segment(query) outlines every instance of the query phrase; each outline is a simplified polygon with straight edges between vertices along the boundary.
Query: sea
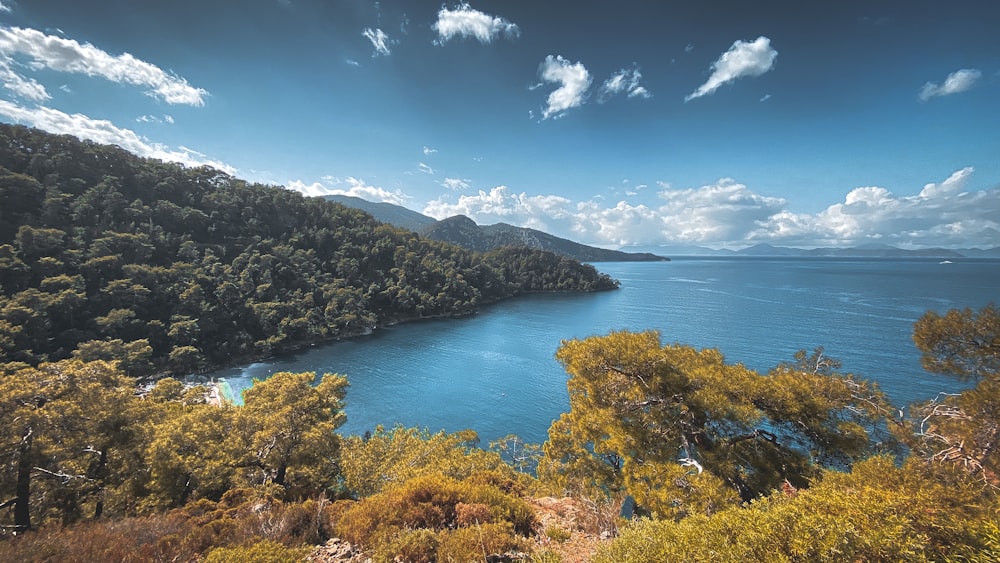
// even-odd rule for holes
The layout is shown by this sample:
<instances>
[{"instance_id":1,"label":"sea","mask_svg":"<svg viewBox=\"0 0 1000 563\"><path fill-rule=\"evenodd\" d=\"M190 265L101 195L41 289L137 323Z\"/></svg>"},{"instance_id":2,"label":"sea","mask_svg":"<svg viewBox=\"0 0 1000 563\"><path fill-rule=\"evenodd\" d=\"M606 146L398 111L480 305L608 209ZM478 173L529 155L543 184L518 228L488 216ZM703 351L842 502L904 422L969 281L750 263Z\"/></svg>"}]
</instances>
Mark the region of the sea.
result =
<instances>
[{"instance_id":1,"label":"sea","mask_svg":"<svg viewBox=\"0 0 1000 563\"><path fill-rule=\"evenodd\" d=\"M568 409L567 374L554 356L562 341L624 330L658 330L663 342L719 349L727 360L764 372L782 362L791 361L795 352L823 346L826 355L842 361L841 371L876 381L898 407L966 388L969 384L923 370L912 337L913 323L927 311L945 312L953 307L979 309L993 302L1000 303L1000 260L981 260L683 257L667 262L596 263L595 267L622 282L619 290L594 293L525 295L488 306L467 317L416 321L377 329L372 335L316 346L287 355L211 373L227 396L236 400L252 382L282 371L343 374L351 383L346 398L347 421L339 430L346 436L396 424L436 431L476 430L483 444L513 433L530 442L543 443L551 422Z\"/></svg>"}]
</instances>

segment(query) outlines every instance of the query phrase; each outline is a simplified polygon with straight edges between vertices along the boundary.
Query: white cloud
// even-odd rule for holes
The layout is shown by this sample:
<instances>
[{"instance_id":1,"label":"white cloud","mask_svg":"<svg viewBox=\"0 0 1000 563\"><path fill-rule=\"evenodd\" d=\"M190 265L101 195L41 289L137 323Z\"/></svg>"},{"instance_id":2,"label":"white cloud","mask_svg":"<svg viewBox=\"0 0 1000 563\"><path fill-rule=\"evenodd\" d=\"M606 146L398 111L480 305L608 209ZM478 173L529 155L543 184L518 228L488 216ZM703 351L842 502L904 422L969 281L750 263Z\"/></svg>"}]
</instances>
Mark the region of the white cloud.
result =
<instances>
[{"instance_id":1,"label":"white cloud","mask_svg":"<svg viewBox=\"0 0 1000 563\"><path fill-rule=\"evenodd\" d=\"M31 78L27 78L19 74L11 68L12 61L0 59L0 80L5 88L18 97L35 102L43 102L52 98L42 84Z\"/></svg>"},{"instance_id":2,"label":"white cloud","mask_svg":"<svg viewBox=\"0 0 1000 563\"><path fill-rule=\"evenodd\" d=\"M926 101L934 97L945 96L963 92L971 89L974 85L982 76L982 72L977 69L961 69L948 75L943 83L939 85L931 82L925 83L919 94L919 100Z\"/></svg>"},{"instance_id":3,"label":"white cloud","mask_svg":"<svg viewBox=\"0 0 1000 563\"><path fill-rule=\"evenodd\" d=\"M428 156L430 155L439 152L437 151L439 150L425 146L423 148L423 153Z\"/></svg>"},{"instance_id":4,"label":"white cloud","mask_svg":"<svg viewBox=\"0 0 1000 563\"><path fill-rule=\"evenodd\" d=\"M114 82L135 85L149 88L149 94L171 104L204 105L204 97L208 94L205 90L191 86L185 79L167 72L152 64L138 59L127 53L114 56L90 44L54 36L32 29L0 27L0 55L9 68L14 56L21 55L30 59L29 66L38 69L42 68L103 78Z\"/></svg>"},{"instance_id":5,"label":"white cloud","mask_svg":"<svg viewBox=\"0 0 1000 563\"><path fill-rule=\"evenodd\" d=\"M522 226L545 230L556 221L568 218L568 213L565 208L570 205L571 201L559 196L529 196L524 193L514 194L505 186L498 186L487 192L481 190L475 195L461 195L456 203L449 203L443 198L429 202L421 213L439 219L461 214L471 218L479 224L488 224L502 221Z\"/></svg>"},{"instance_id":6,"label":"white cloud","mask_svg":"<svg viewBox=\"0 0 1000 563\"><path fill-rule=\"evenodd\" d=\"M730 178L696 188L676 189L662 181L657 205L632 204L622 200L610 206L600 197L578 202L559 196L518 194L503 186L460 197L453 203L443 197L428 203L423 213L439 219L458 214L466 215L481 224L504 222L534 228L587 244L606 246L691 244L740 247L761 242L798 247L850 246L876 241L905 248L992 246L1000 246L1000 186L978 191L965 191L974 169L964 167L941 182L926 184L917 195L897 196L879 186L858 187L847 192L843 200L815 214L788 211L786 200L761 194Z\"/></svg>"},{"instance_id":7,"label":"white cloud","mask_svg":"<svg viewBox=\"0 0 1000 563\"><path fill-rule=\"evenodd\" d=\"M0 12L10 13L12 11L11 7L1 2L0 3Z\"/></svg>"},{"instance_id":8,"label":"white cloud","mask_svg":"<svg viewBox=\"0 0 1000 563\"><path fill-rule=\"evenodd\" d=\"M418 163L418 168L420 172L427 174L433 175L435 172L433 168L426 164L421 162L422 163Z\"/></svg>"},{"instance_id":9,"label":"white cloud","mask_svg":"<svg viewBox=\"0 0 1000 563\"><path fill-rule=\"evenodd\" d=\"M652 95L645 87L640 84L642 76L637 66L631 69L622 69L615 73L604 82L599 91L598 98L598 103L604 103L612 97L625 92L629 98L650 98Z\"/></svg>"},{"instance_id":10,"label":"white cloud","mask_svg":"<svg viewBox=\"0 0 1000 563\"><path fill-rule=\"evenodd\" d=\"M834 204L813 217L799 218L799 223L823 240L848 242L852 244L869 240L876 240L905 247L1000 245L1000 187L972 192L963 191L975 169L968 167L957 171L940 183L928 183L916 196L896 196L886 189L878 186L856 188L847 194L843 203Z\"/></svg>"},{"instance_id":11,"label":"white cloud","mask_svg":"<svg viewBox=\"0 0 1000 563\"><path fill-rule=\"evenodd\" d=\"M441 46L454 37L474 38L483 44L490 44L493 40L502 35L511 38L519 36L520 31L517 25L501 17L490 15L474 9L467 3L463 3L453 10L442 6L438 14L438 20L432 25L432 29L438 33L438 39L433 42Z\"/></svg>"},{"instance_id":12,"label":"white cloud","mask_svg":"<svg viewBox=\"0 0 1000 563\"><path fill-rule=\"evenodd\" d=\"M544 82L560 84L559 88L550 93L547 99L547 105L542 114L542 119L557 118L563 116L568 110L580 106L584 103L587 91L591 85L592 81L590 74L581 62L572 63L560 56L548 55L539 68L539 76Z\"/></svg>"},{"instance_id":13,"label":"white cloud","mask_svg":"<svg viewBox=\"0 0 1000 563\"><path fill-rule=\"evenodd\" d=\"M451 190L456 191L462 191L466 190L470 188L470 181L465 179L451 178L445 178L441 183L441 185Z\"/></svg>"},{"instance_id":14,"label":"white cloud","mask_svg":"<svg viewBox=\"0 0 1000 563\"><path fill-rule=\"evenodd\" d=\"M383 188L369 185L362 180L353 177L349 177L344 180L350 187L348 189L332 188L325 184L317 182L310 184L306 184L299 180L290 181L286 187L309 196L342 195L361 198L373 202L386 202L401 206L407 198L400 190L390 191ZM324 176L325 181L337 184L343 183L339 180Z\"/></svg>"},{"instance_id":15,"label":"white cloud","mask_svg":"<svg viewBox=\"0 0 1000 563\"><path fill-rule=\"evenodd\" d=\"M180 146L179 150L173 150L166 146L158 143L152 143L128 129L119 128L109 121L93 119L81 114L68 114L48 107L26 108L5 100L0 100L0 114L5 116L16 122L26 124L52 133L72 135L99 143L117 145L140 156L180 163L189 166L208 165L229 174L235 174L236 170L231 166Z\"/></svg>"},{"instance_id":16,"label":"white cloud","mask_svg":"<svg viewBox=\"0 0 1000 563\"><path fill-rule=\"evenodd\" d=\"M778 52L771 47L769 38L762 36L751 42L738 40L711 65L712 73L706 82L691 94L685 97L685 101L711 94L720 87L739 78L747 76L759 76L771 70Z\"/></svg>"},{"instance_id":17,"label":"white cloud","mask_svg":"<svg viewBox=\"0 0 1000 563\"><path fill-rule=\"evenodd\" d=\"M163 118L156 116L146 114L148 115L142 115L136 118L135 121L141 123L146 123L161 124L165 123L174 124L174 118L169 115L163 115Z\"/></svg>"},{"instance_id":18,"label":"white cloud","mask_svg":"<svg viewBox=\"0 0 1000 563\"><path fill-rule=\"evenodd\" d=\"M387 56L391 54L390 46L395 43L380 29L376 29L366 28L362 34L365 37L371 42L375 50L372 55L374 57L381 55L385 55Z\"/></svg>"}]
</instances>

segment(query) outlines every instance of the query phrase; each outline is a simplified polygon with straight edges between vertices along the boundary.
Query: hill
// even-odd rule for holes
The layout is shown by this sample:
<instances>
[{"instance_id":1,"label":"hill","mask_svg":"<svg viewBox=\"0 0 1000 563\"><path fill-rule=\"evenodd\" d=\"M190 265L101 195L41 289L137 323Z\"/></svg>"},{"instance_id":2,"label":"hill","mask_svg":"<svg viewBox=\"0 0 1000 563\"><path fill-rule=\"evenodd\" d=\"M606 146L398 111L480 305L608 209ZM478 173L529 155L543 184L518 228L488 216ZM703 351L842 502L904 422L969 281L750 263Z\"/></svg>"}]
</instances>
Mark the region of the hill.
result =
<instances>
[{"instance_id":1,"label":"hill","mask_svg":"<svg viewBox=\"0 0 1000 563\"><path fill-rule=\"evenodd\" d=\"M461 215L439 221L403 207L387 203L375 203L359 198L332 194L325 199L366 211L380 221L401 228L412 230L430 239L455 244L474 251L484 252L508 246L520 246L552 252L558 255L584 262L651 261L669 261L666 257L644 252L632 253L589 246L533 229L518 227L503 223L485 226L479 226L469 218Z\"/></svg>"},{"instance_id":2,"label":"hill","mask_svg":"<svg viewBox=\"0 0 1000 563\"><path fill-rule=\"evenodd\" d=\"M549 253L524 249L477 253L378 223L364 212L281 188L250 183L206 167L191 168L138 157L122 149L16 126L0 125L0 364L15 362L31 365L68 358L119 360L130 376L169 371L187 373L242 359L264 356L312 342L369 333L377 327L410 319L468 314L481 305L526 292L599 290L617 287L617 283L590 266Z\"/></svg>"},{"instance_id":3,"label":"hill","mask_svg":"<svg viewBox=\"0 0 1000 563\"><path fill-rule=\"evenodd\" d=\"M325 199L353 208L361 210L373 216L376 220L400 228L418 232L435 223L435 219L411 210L404 207L384 202L372 202L358 197L339 195L327 195Z\"/></svg>"}]
</instances>

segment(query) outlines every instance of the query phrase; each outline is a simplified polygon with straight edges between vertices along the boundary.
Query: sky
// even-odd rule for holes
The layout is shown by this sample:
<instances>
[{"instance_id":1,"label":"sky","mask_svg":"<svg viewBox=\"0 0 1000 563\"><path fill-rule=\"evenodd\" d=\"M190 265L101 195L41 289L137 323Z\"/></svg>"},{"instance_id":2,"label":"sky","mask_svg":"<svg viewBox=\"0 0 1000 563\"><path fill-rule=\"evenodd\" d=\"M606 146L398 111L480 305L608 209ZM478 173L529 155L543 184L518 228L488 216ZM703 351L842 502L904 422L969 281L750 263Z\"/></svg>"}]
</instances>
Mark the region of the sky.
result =
<instances>
[{"instance_id":1,"label":"sky","mask_svg":"<svg viewBox=\"0 0 1000 563\"><path fill-rule=\"evenodd\" d=\"M1000 247L1000 2L989 0L696 1L611 0L434 2L422 0L239 0L140 2L129 0L0 0L0 120L121 146L141 156L214 167L250 181L279 185L310 195L341 194L394 203L439 219L462 213L481 224L507 222L602 247L692 245L739 248L760 243L808 248L886 244L906 248Z\"/></svg>"}]
</instances>

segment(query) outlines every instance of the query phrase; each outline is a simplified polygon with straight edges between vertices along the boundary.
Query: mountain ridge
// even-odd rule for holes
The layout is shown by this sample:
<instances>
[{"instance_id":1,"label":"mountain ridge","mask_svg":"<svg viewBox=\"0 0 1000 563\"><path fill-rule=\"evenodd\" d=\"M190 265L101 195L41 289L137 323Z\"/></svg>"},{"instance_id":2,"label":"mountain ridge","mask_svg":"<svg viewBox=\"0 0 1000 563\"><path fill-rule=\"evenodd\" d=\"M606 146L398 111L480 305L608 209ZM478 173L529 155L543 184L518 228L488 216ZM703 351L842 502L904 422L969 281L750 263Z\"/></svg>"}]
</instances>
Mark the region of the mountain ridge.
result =
<instances>
[{"instance_id":1,"label":"mountain ridge","mask_svg":"<svg viewBox=\"0 0 1000 563\"><path fill-rule=\"evenodd\" d=\"M381 222L414 231L426 238L458 245L477 252L485 252L508 246L523 246L534 249L547 251L583 262L660 261L669 261L668 257L646 252L633 253L589 246L534 229L515 226L503 223L481 226L465 215L457 215L439 221L400 206L388 203L377 203L351 196L331 195L324 198L367 212Z\"/></svg>"}]
</instances>

